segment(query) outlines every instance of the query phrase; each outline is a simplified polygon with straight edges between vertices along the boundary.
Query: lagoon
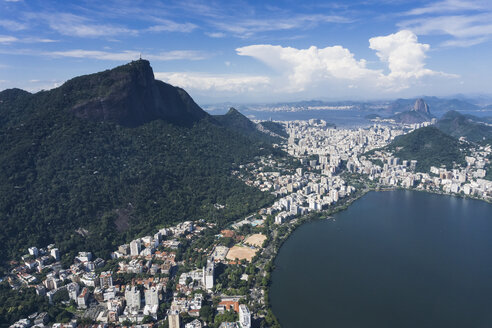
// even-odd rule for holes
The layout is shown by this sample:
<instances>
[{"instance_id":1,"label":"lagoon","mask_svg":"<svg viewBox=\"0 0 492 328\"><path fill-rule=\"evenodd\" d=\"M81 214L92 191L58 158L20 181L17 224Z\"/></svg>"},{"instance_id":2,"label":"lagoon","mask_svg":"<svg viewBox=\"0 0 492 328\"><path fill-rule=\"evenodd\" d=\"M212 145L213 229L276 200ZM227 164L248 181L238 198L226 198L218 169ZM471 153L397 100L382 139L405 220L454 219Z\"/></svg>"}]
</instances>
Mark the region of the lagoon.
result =
<instances>
[{"instance_id":1,"label":"lagoon","mask_svg":"<svg viewBox=\"0 0 492 328\"><path fill-rule=\"evenodd\" d=\"M346 210L333 215L334 220L320 220L304 224L289 237L281 248L275 261L270 296L273 311L283 327L332 327L336 328L367 327L389 328L420 327L492 327L492 205L486 202L414 191L397 190L385 192L370 192L356 201Z\"/></svg>"}]
</instances>

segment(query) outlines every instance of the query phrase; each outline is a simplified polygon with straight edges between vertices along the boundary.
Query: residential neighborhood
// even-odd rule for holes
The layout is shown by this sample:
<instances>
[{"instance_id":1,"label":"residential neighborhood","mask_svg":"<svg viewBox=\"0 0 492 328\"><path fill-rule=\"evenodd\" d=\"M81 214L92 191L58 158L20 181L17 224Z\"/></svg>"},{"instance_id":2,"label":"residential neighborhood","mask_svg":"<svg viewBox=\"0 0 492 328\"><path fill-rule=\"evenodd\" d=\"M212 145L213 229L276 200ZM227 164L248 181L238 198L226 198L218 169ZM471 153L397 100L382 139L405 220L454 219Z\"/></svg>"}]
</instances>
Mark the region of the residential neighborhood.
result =
<instances>
[{"instance_id":1,"label":"residential neighborhood","mask_svg":"<svg viewBox=\"0 0 492 328\"><path fill-rule=\"evenodd\" d=\"M431 167L430 172L416 172L416 160L402 160L381 149L399 136L431 123L407 125L387 124L375 124L366 128L338 129L330 126L323 120L283 122L290 137L281 146L290 156L283 158L270 156L258 157L230 173L247 184L276 196L273 203L223 229L212 223L196 218L172 226L156 228L152 234L139 237L116 247L108 258L98 257L88 251L78 252L67 268L62 265L63 256L55 245L32 245L20 260L12 262L11 274L6 278L13 289L24 287L34 288L37 295L44 296L49 302L65 304L73 318L54 323L53 327L75 327L77 322L105 326L124 325L147 326L152 325L193 328L209 326L250 328L271 315L267 298L270 271L273 267L272 261L279 246L278 241L288 235L281 227L285 226L292 231L300 219L307 215L335 208L340 203L349 202L370 189L405 188L460 195L492 200L492 182L484 179L487 159L491 152L491 146L475 146L466 158L466 166L449 169L442 167ZM46 313L34 313L11 326L16 328L43 327L50 321ZM214 204L216 211L222 211L228 204Z\"/></svg>"}]
</instances>

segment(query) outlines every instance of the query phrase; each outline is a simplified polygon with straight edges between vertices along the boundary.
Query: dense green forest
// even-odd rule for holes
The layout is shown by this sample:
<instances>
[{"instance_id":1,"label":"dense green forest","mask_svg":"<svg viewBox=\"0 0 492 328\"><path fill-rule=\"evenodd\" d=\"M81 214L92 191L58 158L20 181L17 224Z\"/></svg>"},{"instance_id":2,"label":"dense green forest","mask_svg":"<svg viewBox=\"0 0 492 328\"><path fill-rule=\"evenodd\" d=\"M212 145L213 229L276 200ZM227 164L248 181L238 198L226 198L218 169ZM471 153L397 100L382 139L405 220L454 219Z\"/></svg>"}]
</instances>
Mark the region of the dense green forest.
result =
<instances>
[{"instance_id":1,"label":"dense green forest","mask_svg":"<svg viewBox=\"0 0 492 328\"><path fill-rule=\"evenodd\" d=\"M418 129L408 134L396 137L394 141L385 148L393 152L394 156L406 160L417 160L418 162L416 169L420 172L428 172L431 166L438 166L444 165L449 169L453 168L453 163L466 165L464 152L460 149L468 149L467 145L458 141L459 140L446 134L434 127L430 126Z\"/></svg>"},{"instance_id":2,"label":"dense green forest","mask_svg":"<svg viewBox=\"0 0 492 328\"><path fill-rule=\"evenodd\" d=\"M272 196L247 185L230 175L231 169L259 155L276 153L270 144L259 140L252 140L241 133L220 124L206 112L198 122L195 114L190 124L172 124L159 118L135 127L125 127L117 123L76 117L68 108L87 99L87 94L78 90L84 85L91 85L91 81L77 78L56 89L32 95L20 90L7 90L0 93L0 148L0 215L2 219L0 262L25 254L28 247L35 245L39 247L55 242L66 259L71 259L76 250L89 250L100 256L105 256L119 244L137 236L155 231L157 227L189 219L205 218L221 224L239 218L272 201ZM214 209L215 202L226 205L222 210ZM105 80L96 79L97 83L105 85ZM80 228L90 231L86 235Z\"/></svg>"},{"instance_id":3,"label":"dense green forest","mask_svg":"<svg viewBox=\"0 0 492 328\"><path fill-rule=\"evenodd\" d=\"M456 111L449 111L437 122L436 127L445 133L454 137L458 138L462 136L466 137L468 141L476 142L480 142L488 139L492 139L492 127L482 123L479 118L471 115L463 115Z\"/></svg>"},{"instance_id":4,"label":"dense green forest","mask_svg":"<svg viewBox=\"0 0 492 328\"><path fill-rule=\"evenodd\" d=\"M69 297L66 291L60 291L53 296L53 299L56 304L49 304L47 297L43 296L38 296L33 288L24 288L17 290L12 289L5 281L0 284L0 327L9 327L11 324L19 319L35 313L47 312L49 321L67 323L74 315L67 310L69 307L61 305L60 300L65 300Z\"/></svg>"},{"instance_id":5,"label":"dense green forest","mask_svg":"<svg viewBox=\"0 0 492 328\"><path fill-rule=\"evenodd\" d=\"M222 115L214 115L213 118L216 121L221 125L226 127L231 130L238 132L254 141L258 141L270 143L281 142L280 138L271 136L265 133L259 131L255 123L254 123L234 108L230 108L230 110L226 114ZM267 128L265 129L272 131L271 129Z\"/></svg>"}]
</instances>

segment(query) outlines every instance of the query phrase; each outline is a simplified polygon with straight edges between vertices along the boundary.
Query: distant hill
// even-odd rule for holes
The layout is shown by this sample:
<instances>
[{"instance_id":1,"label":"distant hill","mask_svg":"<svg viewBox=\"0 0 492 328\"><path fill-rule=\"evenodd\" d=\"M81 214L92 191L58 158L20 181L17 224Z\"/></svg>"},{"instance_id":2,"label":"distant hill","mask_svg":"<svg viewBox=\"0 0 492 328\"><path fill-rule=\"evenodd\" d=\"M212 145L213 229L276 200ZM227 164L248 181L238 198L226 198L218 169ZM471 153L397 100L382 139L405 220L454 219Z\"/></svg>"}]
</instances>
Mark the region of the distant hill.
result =
<instances>
[{"instance_id":1,"label":"distant hill","mask_svg":"<svg viewBox=\"0 0 492 328\"><path fill-rule=\"evenodd\" d=\"M424 122L429 121L433 118L430 112L429 105L422 99L417 99L411 109L397 114L391 117L393 119L397 122L407 124L421 123Z\"/></svg>"},{"instance_id":2,"label":"distant hill","mask_svg":"<svg viewBox=\"0 0 492 328\"><path fill-rule=\"evenodd\" d=\"M222 224L241 217L271 201L272 196L247 185L230 174L232 168L256 156L276 152L269 143L247 137L245 132L225 127L197 106L185 91L153 79L153 73L148 61L138 61L110 70L73 79L58 88L33 94L18 89L4 90L0 94L0 215L2 226L0 230L0 262L24 254L31 245L44 246L55 241L67 260L78 250L92 251L98 256L106 256L116 245L136 236L155 231L156 227L189 219L207 219ZM88 230L90 235L85 237L76 232L81 228ZM226 205L224 209L216 210L215 203ZM245 128L251 125L242 120Z\"/></svg>"},{"instance_id":3,"label":"distant hill","mask_svg":"<svg viewBox=\"0 0 492 328\"><path fill-rule=\"evenodd\" d=\"M469 148L466 144L459 142L459 140L444 133L435 127L430 126L418 129L408 134L396 137L394 141L384 148L392 151L395 157L398 157L403 160L418 160L417 171L424 172L428 172L431 166L435 166L439 167L443 165L450 169L452 168L454 163L466 165L464 154L459 150Z\"/></svg>"},{"instance_id":4,"label":"distant hill","mask_svg":"<svg viewBox=\"0 0 492 328\"><path fill-rule=\"evenodd\" d=\"M446 99L435 97L423 97L419 99L421 99L427 104L435 111L463 110L479 110L480 107L467 101L458 99ZM398 99L392 102L389 107L392 112L399 112L408 111L412 109L415 103L418 99L412 98L414 99Z\"/></svg>"},{"instance_id":5,"label":"distant hill","mask_svg":"<svg viewBox=\"0 0 492 328\"><path fill-rule=\"evenodd\" d=\"M482 119L471 115L464 115L456 111L449 111L436 123L436 127L445 133L458 138L464 136L470 141L477 142L492 138L492 127L483 123Z\"/></svg>"},{"instance_id":6,"label":"distant hill","mask_svg":"<svg viewBox=\"0 0 492 328\"><path fill-rule=\"evenodd\" d=\"M214 115L213 118L221 125L225 127L236 131L246 135L250 135L255 134L255 136L258 132L255 124L245 116L235 109L236 108L231 107L227 113L222 115Z\"/></svg>"},{"instance_id":7,"label":"distant hill","mask_svg":"<svg viewBox=\"0 0 492 328\"><path fill-rule=\"evenodd\" d=\"M375 119L380 119L381 117L381 115L373 113L369 114L368 114L363 117L366 119L372 120Z\"/></svg>"},{"instance_id":8,"label":"distant hill","mask_svg":"<svg viewBox=\"0 0 492 328\"><path fill-rule=\"evenodd\" d=\"M226 128L231 130L242 134L250 138L257 140L268 142L279 142L281 139L275 136L274 132L264 126L259 126L251 121L237 110L235 108L231 107L227 113L223 115L213 115L213 118L221 125Z\"/></svg>"}]
</instances>

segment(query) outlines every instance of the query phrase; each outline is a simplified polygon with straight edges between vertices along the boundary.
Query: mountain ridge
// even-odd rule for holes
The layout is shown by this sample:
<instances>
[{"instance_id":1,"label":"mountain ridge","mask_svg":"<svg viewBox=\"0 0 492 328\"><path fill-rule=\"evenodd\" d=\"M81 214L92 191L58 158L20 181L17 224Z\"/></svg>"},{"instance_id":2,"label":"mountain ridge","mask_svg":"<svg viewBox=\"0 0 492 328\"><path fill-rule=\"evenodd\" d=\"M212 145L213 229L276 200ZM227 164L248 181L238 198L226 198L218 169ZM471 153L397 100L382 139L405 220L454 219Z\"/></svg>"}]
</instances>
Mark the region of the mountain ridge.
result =
<instances>
[{"instance_id":1,"label":"mountain ridge","mask_svg":"<svg viewBox=\"0 0 492 328\"><path fill-rule=\"evenodd\" d=\"M271 201L272 196L247 185L230 174L233 168L255 156L276 153L270 144L249 138L240 132L219 124L209 114L189 115L187 109L198 105L186 94L181 94L181 89L170 86L172 93L182 101L175 104L180 116L164 115L143 109L145 115L128 122L125 109L122 117L108 116L95 105L86 105L88 101L120 95L125 99L129 94L120 90L137 84L139 76L126 80L128 65L118 67L116 76L123 74L123 80L106 77L116 72L111 70L74 79L58 88L33 94L11 89L0 93L0 193L0 214L2 218L0 263L23 254L33 245L42 246L55 242L64 258L71 259L76 251L84 250L91 251L97 256L106 256L116 243L122 243L136 236L153 231L155 227L190 219L203 218L221 224L240 218ZM141 85L153 89L156 85L142 75ZM73 108L87 108L83 115L75 115ZM225 208L219 211L213 207L215 203L226 204ZM75 232L81 228L88 230L87 236L82 236ZM145 91L130 91L145 96ZM158 89L164 83L156 82ZM94 109L94 115L85 116Z\"/></svg>"},{"instance_id":2,"label":"mountain ridge","mask_svg":"<svg viewBox=\"0 0 492 328\"><path fill-rule=\"evenodd\" d=\"M417 171L424 172L428 172L431 166L438 166L445 165L448 169L452 169L454 163L465 165L465 156L461 149L465 149L469 146L460 142L457 138L450 136L433 126L422 127L407 134L396 137L385 149L392 151L394 156L406 160L417 160Z\"/></svg>"},{"instance_id":3,"label":"mountain ridge","mask_svg":"<svg viewBox=\"0 0 492 328\"><path fill-rule=\"evenodd\" d=\"M449 111L442 116L436 123L436 127L445 133L454 137L466 137L469 141L478 142L489 139L492 140L492 126L487 124L486 119L484 120L472 115L464 115L456 111Z\"/></svg>"},{"instance_id":4,"label":"mountain ridge","mask_svg":"<svg viewBox=\"0 0 492 328\"><path fill-rule=\"evenodd\" d=\"M187 125L209 116L206 112L202 110L184 90L155 79L149 62L141 59L103 72L77 77L68 81L60 87L64 91L83 90L84 95L69 109L76 116L97 121L111 121L126 126L134 127L158 119L163 119L173 123Z\"/></svg>"}]
</instances>

